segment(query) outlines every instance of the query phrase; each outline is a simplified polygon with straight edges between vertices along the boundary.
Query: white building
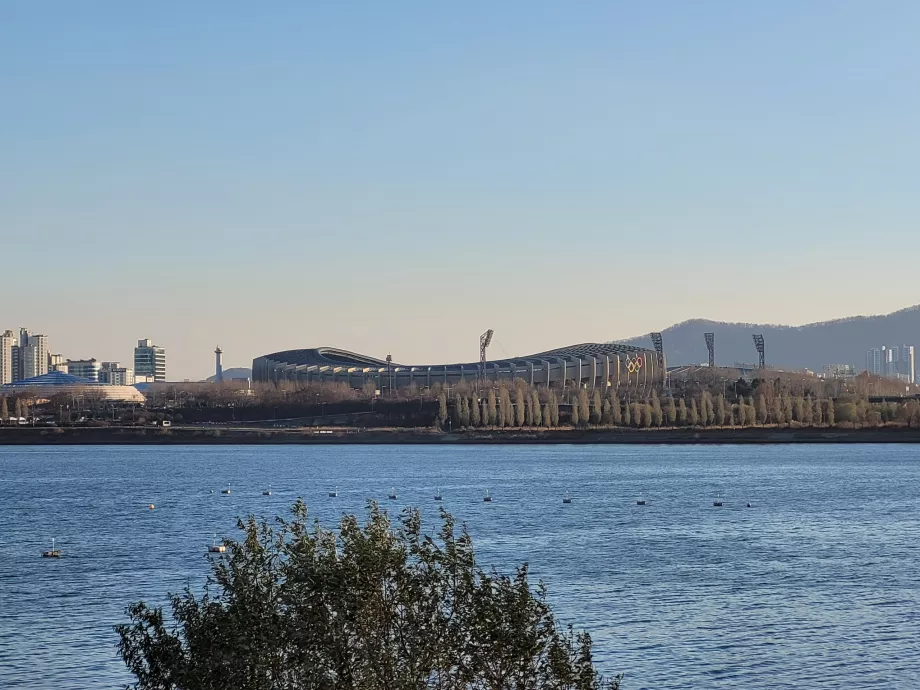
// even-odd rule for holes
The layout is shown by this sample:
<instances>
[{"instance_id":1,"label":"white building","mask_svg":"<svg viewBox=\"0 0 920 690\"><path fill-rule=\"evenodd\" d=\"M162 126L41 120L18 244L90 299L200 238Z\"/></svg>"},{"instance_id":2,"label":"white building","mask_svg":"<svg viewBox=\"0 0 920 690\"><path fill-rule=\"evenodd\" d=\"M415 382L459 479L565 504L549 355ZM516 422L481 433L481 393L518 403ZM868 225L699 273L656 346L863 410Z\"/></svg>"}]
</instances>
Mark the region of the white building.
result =
<instances>
[{"instance_id":1,"label":"white building","mask_svg":"<svg viewBox=\"0 0 920 690\"><path fill-rule=\"evenodd\" d=\"M49 372L59 371L57 372L67 373L67 362L62 354L49 354Z\"/></svg>"},{"instance_id":2,"label":"white building","mask_svg":"<svg viewBox=\"0 0 920 690\"><path fill-rule=\"evenodd\" d=\"M14 379L14 365L13 348L16 347L18 342L15 335L12 330L6 330L0 337L0 385L11 383Z\"/></svg>"},{"instance_id":3,"label":"white building","mask_svg":"<svg viewBox=\"0 0 920 690\"><path fill-rule=\"evenodd\" d=\"M136 376L152 376L155 382L166 382L166 349L156 345L149 339L138 340L138 344L134 353L134 370Z\"/></svg>"},{"instance_id":4,"label":"white building","mask_svg":"<svg viewBox=\"0 0 920 690\"><path fill-rule=\"evenodd\" d=\"M119 362L103 362L101 365L101 370L99 374L99 382L110 385L131 386L135 385L135 374L133 369L120 366Z\"/></svg>"},{"instance_id":5,"label":"white building","mask_svg":"<svg viewBox=\"0 0 920 690\"><path fill-rule=\"evenodd\" d=\"M27 379L48 373L49 358L48 337L40 334L34 335L30 334L26 329L21 329L19 354L20 358L21 379Z\"/></svg>"},{"instance_id":6,"label":"white building","mask_svg":"<svg viewBox=\"0 0 920 690\"><path fill-rule=\"evenodd\" d=\"M100 379L101 364L95 358L86 360L67 360L67 373L73 376L79 377L93 382L98 383Z\"/></svg>"},{"instance_id":7,"label":"white building","mask_svg":"<svg viewBox=\"0 0 920 690\"><path fill-rule=\"evenodd\" d=\"M856 375L856 370L853 365L845 364L826 364L823 368L823 374L825 378L830 378L834 379L839 378L848 378Z\"/></svg>"}]
</instances>

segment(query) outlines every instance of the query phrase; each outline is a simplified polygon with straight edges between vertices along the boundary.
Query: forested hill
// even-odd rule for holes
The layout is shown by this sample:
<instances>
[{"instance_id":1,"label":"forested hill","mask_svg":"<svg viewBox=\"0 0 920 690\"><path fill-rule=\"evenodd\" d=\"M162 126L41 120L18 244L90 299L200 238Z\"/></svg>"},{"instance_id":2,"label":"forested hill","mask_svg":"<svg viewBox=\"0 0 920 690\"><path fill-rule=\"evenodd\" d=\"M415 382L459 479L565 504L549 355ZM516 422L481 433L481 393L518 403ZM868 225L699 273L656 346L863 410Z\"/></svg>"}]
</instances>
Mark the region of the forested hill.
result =
<instances>
[{"instance_id":1,"label":"forested hill","mask_svg":"<svg viewBox=\"0 0 920 690\"><path fill-rule=\"evenodd\" d=\"M710 332L715 334L716 365L729 366L737 362L757 363L757 355L751 335L759 332L765 336L766 364L787 368L808 368L819 372L825 364L853 364L859 372L865 369L866 350L884 345L920 345L920 304L885 315L861 316L797 326L729 323L700 319L689 320L667 328L662 333L668 366L708 362L708 356L703 333ZM651 347L651 339L647 335L624 341L630 344Z\"/></svg>"}]
</instances>

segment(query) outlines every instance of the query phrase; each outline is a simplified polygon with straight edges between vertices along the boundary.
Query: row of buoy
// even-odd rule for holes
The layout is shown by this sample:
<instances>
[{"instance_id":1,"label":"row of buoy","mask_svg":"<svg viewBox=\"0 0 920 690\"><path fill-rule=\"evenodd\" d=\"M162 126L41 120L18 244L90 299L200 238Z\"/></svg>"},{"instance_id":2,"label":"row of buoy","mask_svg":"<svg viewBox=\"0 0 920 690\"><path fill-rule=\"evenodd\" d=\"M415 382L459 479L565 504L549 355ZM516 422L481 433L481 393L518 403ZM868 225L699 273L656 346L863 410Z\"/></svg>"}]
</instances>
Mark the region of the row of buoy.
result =
<instances>
[{"instance_id":1,"label":"row of buoy","mask_svg":"<svg viewBox=\"0 0 920 690\"><path fill-rule=\"evenodd\" d=\"M42 552L42 558L60 558L62 554L61 550L55 547L55 540L53 537L51 550ZM213 542L208 548L208 553L215 554L223 554L226 550L225 546L217 543L215 534ZM562 504L572 504L573 500L567 490L562 499ZM494 501L487 488L483 497L483 502L490 503ZM713 502L713 507L724 507L724 503L720 495ZM397 500L398 496L394 486L387 496L391 500ZM443 500L443 494L439 488L432 499L439 502ZM635 501L637 506L648 506L646 499L640 498ZM328 492L328 496L332 498L338 497L338 486L334 490ZM261 493L265 496L272 496L270 484L268 488ZM221 490L222 494L228 495L232 492L229 484L227 489ZM156 504L150 503L147 509L154 510ZM747 501L746 508L753 508L752 504Z\"/></svg>"},{"instance_id":2,"label":"row of buoy","mask_svg":"<svg viewBox=\"0 0 920 690\"><path fill-rule=\"evenodd\" d=\"M398 495L394 486L387 495L388 500L398 500ZM562 499L562 504L572 504L573 500L567 490ZM436 501L443 501L443 495L439 487L432 499ZM713 507L723 507L723 501L721 495L713 501ZM491 503L493 500L487 488L483 497L483 502L487 502ZM335 498L339 495L338 486L335 489L328 492L328 497ZM636 505L640 506L644 506L648 505L647 501L643 498L636 499ZM272 496L271 485L268 486L270 487L262 492L263 496ZM231 492L229 484L227 489L221 491L222 494L229 495ZM748 502L745 507L752 508L752 504ZM154 504L150 504L150 510L154 509Z\"/></svg>"}]
</instances>

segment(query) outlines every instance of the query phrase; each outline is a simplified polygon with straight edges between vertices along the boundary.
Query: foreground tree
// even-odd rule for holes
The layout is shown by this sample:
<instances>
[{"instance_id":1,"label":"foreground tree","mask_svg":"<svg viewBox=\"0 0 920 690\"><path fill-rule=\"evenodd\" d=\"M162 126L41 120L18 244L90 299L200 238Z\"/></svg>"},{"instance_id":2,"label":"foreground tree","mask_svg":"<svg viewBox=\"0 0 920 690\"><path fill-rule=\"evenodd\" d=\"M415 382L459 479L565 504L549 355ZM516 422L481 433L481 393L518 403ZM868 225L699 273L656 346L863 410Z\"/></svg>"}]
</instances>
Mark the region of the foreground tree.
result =
<instances>
[{"instance_id":1,"label":"foreground tree","mask_svg":"<svg viewBox=\"0 0 920 690\"><path fill-rule=\"evenodd\" d=\"M130 623L118 626L119 650L140 690L197 689L270 690L368 690L387 689L501 690L514 688L584 690L619 687L619 677L606 681L594 670L590 635L560 628L546 600L544 588L531 589L525 564L511 578L478 568L469 535L463 530L458 536L452 516L442 511L442 526L436 540L424 532L418 510L406 510L395 527L383 511L372 503L365 526L353 516L343 517L337 532L310 525L305 504L296 503L291 521L279 521L277 527L252 518L238 524L245 536L241 542L226 541L227 555L214 563L212 578L200 597L189 591L171 597L171 621L161 610L139 602L128 608Z\"/></svg>"}]
</instances>

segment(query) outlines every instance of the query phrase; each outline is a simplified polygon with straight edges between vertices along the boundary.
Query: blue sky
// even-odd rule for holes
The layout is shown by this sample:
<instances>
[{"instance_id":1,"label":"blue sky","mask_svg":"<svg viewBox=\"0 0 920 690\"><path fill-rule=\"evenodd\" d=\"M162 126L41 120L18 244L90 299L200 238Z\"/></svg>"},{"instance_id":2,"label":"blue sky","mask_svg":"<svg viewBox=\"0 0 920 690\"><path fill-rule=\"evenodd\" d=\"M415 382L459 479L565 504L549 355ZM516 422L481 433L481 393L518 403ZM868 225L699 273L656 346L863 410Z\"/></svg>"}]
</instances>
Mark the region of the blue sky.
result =
<instances>
[{"instance_id":1,"label":"blue sky","mask_svg":"<svg viewBox=\"0 0 920 690\"><path fill-rule=\"evenodd\" d=\"M210 373L214 344L223 346L226 365L248 365L254 355L299 346L334 345L410 363L476 359L479 332L495 327L498 356L542 350L572 342L630 337L692 317L789 323L888 311L915 303L920 197L917 192L920 4L906 1L657 2L279 3L207 2L0 2L0 264L6 288L0 328L30 327L51 336L52 347L66 356L128 360L136 338L150 337L169 348L170 378L200 378Z\"/></svg>"}]
</instances>

